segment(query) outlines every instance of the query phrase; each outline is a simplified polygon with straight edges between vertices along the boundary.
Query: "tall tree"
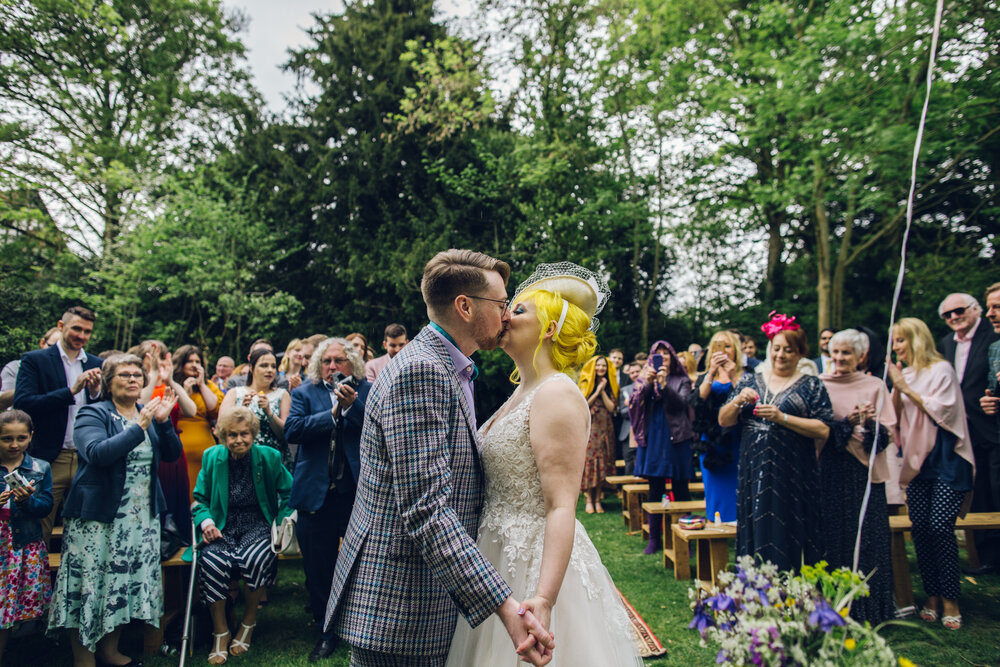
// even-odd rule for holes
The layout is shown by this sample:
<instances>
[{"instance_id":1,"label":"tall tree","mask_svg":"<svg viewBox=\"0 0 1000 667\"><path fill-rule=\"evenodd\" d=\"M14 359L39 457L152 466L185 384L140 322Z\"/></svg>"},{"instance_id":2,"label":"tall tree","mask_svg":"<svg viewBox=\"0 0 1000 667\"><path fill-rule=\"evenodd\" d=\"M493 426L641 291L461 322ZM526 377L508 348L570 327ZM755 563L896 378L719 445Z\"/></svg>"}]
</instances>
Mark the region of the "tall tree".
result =
<instances>
[{"instance_id":1,"label":"tall tree","mask_svg":"<svg viewBox=\"0 0 1000 667\"><path fill-rule=\"evenodd\" d=\"M38 191L59 224L68 232L77 249L93 255L114 242L150 199L149 192L168 166L185 164L191 157L203 157L242 122L243 115L258 103L242 63L245 48L236 36L245 23L241 14L224 11L221 0L29 0L0 3L0 131L0 188Z\"/></svg>"}]
</instances>

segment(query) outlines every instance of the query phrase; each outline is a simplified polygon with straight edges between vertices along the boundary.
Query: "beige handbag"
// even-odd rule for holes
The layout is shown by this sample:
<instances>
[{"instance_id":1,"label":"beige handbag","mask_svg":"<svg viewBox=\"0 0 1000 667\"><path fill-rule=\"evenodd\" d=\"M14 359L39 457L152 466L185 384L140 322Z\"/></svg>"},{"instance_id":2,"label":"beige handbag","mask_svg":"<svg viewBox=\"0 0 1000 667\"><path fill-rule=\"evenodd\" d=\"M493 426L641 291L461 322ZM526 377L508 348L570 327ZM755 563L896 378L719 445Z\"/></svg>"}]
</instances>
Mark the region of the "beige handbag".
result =
<instances>
[{"instance_id":1,"label":"beige handbag","mask_svg":"<svg viewBox=\"0 0 1000 667\"><path fill-rule=\"evenodd\" d=\"M297 511L293 511L290 515L284 518L280 524L272 523L271 528L271 549L274 553L287 556L295 556L301 554L296 534Z\"/></svg>"}]
</instances>

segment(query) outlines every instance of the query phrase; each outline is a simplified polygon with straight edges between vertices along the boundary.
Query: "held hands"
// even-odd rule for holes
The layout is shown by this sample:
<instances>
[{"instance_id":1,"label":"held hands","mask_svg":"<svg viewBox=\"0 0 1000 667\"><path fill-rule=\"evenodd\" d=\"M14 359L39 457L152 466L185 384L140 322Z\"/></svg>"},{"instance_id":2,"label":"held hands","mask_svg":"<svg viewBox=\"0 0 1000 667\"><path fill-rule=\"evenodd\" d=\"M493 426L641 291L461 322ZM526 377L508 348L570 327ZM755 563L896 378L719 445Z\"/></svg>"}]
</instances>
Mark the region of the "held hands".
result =
<instances>
[{"instance_id":1,"label":"held hands","mask_svg":"<svg viewBox=\"0 0 1000 667\"><path fill-rule=\"evenodd\" d=\"M202 538L206 543L210 543L222 537L221 531L213 524L205 528L202 533Z\"/></svg>"},{"instance_id":2,"label":"held hands","mask_svg":"<svg viewBox=\"0 0 1000 667\"><path fill-rule=\"evenodd\" d=\"M521 603L521 608L531 612L539 622L543 628L548 628L550 624L551 613L553 604L546 598L537 594L533 597L525 600Z\"/></svg>"},{"instance_id":3,"label":"held hands","mask_svg":"<svg viewBox=\"0 0 1000 667\"><path fill-rule=\"evenodd\" d=\"M1000 414L1000 397L994 397L991 390L987 389L984 395L980 399L980 406L984 413L988 415L995 415Z\"/></svg>"},{"instance_id":4,"label":"held hands","mask_svg":"<svg viewBox=\"0 0 1000 667\"><path fill-rule=\"evenodd\" d=\"M537 666L548 664L552 658L552 652L555 646L554 637L539 621L532 612L519 603L512 597L508 597L497 610L498 614L514 644L516 653L520 656L521 660Z\"/></svg>"}]
</instances>

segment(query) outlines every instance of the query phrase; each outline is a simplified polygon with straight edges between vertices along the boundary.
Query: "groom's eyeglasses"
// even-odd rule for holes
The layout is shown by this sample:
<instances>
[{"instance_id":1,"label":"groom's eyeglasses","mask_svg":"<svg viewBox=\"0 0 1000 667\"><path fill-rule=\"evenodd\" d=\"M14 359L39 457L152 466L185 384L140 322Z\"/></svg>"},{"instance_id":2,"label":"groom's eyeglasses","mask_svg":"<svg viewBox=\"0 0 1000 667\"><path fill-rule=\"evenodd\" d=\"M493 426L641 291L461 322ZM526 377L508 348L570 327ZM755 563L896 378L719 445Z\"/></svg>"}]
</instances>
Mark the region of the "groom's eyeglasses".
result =
<instances>
[{"instance_id":1,"label":"groom's eyeglasses","mask_svg":"<svg viewBox=\"0 0 1000 667\"><path fill-rule=\"evenodd\" d=\"M510 304L510 299L501 300L484 297L479 296L467 295L470 299L483 300L492 302L497 303L502 305L501 312L501 317L508 311Z\"/></svg>"}]
</instances>

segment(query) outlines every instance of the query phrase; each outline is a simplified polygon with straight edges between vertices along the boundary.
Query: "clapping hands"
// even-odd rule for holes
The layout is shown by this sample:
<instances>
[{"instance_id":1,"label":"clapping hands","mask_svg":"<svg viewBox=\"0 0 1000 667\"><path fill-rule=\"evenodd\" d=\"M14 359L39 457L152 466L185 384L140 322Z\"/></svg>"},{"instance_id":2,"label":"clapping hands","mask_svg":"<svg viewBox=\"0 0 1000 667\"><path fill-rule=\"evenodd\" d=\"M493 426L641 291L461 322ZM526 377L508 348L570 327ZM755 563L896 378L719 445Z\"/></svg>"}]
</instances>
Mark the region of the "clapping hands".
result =
<instances>
[{"instance_id":1,"label":"clapping hands","mask_svg":"<svg viewBox=\"0 0 1000 667\"><path fill-rule=\"evenodd\" d=\"M137 421L138 425L145 431L154 420L159 423L164 423L169 419L171 412L177 401L177 396L171 387L167 386L165 389L162 397L154 397L140 410Z\"/></svg>"}]
</instances>

